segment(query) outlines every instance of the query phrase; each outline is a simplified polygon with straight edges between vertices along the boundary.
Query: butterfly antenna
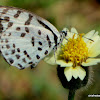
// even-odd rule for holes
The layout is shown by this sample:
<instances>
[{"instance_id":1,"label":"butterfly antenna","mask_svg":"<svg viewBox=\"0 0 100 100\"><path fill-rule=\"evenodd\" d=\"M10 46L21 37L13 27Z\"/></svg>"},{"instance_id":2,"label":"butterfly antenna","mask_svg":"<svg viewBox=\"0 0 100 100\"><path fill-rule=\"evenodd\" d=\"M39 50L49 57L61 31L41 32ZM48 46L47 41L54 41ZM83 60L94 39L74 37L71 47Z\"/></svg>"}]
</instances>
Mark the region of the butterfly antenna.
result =
<instances>
[{"instance_id":1,"label":"butterfly antenna","mask_svg":"<svg viewBox=\"0 0 100 100\"><path fill-rule=\"evenodd\" d=\"M91 39L83 36L85 38L94 42L95 41Z\"/></svg>"},{"instance_id":2,"label":"butterfly antenna","mask_svg":"<svg viewBox=\"0 0 100 100\"><path fill-rule=\"evenodd\" d=\"M66 37L64 38L68 41L69 41Z\"/></svg>"}]
</instances>

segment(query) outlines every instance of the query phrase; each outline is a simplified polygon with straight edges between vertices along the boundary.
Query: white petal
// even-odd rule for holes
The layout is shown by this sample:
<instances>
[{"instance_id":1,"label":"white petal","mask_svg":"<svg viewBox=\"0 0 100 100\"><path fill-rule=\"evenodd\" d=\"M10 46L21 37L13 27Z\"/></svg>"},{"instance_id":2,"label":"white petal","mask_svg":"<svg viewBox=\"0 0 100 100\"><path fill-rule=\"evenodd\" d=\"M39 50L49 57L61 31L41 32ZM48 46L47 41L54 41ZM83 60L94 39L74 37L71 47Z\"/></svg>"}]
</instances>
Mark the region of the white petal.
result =
<instances>
[{"instance_id":1,"label":"white petal","mask_svg":"<svg viewBox=\"0 0 100 100\"><path fill-rule=\"evenodd\" d=\"M92 44L92 47L91 45L88 51L89 53L88 52L88 57L95 57L99 55L100 53L100 40L99 40L94 43L96 44Z\"/></svg>"},{"instance_id":2,"label":"white petal","mask_svg":"<svg viewBox=\"0 0 100 100\"><path fill-rule=\"evenodd\" d=\"M89 52L88 56L91 57L95 57L99 55L100 53L100 36L99 36L97 31L95 34L95 30L93 30L90 32L86 35L85 35L86 38L85 37L84 39L88 48L88 52ZM89 39L85 39L87 38ZM92 40L89 40L90 39Z\"/></svg>"},{"instance_id":3,"label":"white petal","mask_svg":"<svg viewBox=\"0 0 100 100\"><path fill-rule=\"evenodd\" d=\"M70 81L72 79L72 75L76 80L78 77L82 80L84 79L86 75L86 72L82 67L78 66L74 67L76 68L70 67L66 67L64 71L65 76L68 81Z\"/></svg>"},{"instance_id":4,"label":"white petal","mask_svg":"<svg viewBox=\"0 0 100 100\"><path fill-rule=\"evenodd\" d=\"M92 58L90 58L85 61L87 62L83 62L82 65L84 66L88 66L97 65L95 64L100 63L100 59Z\"/></svg>"},{"instance_id":5,"label":"white petal","mask_svg":"<svg viewBox=\"0 0 100 100\"><path fill-rule=\"evenodd\" d=\"M90 39L94 36L95 30L93 30L89 32L83 36L84 42L86 43L91 41L88 39Z\"/></svg>"},{"instance_id":6,"label":"white petal","mask_svg":"<svg viewBox=\"0 0 100 100\"><path fill-rule=\"evenodd\" d=\"M98 35L99 32L97 30L94 35Z\"/></svg>"},{"instance_id":7,"label":"white petal","mask_svg":"<svg viewBox=\"0 0 100 100\"><path fill-rule=\"evenodd\" d=\"M84 35L86 36L83 36L85 43L93 42L92 41L92 40L96 42L96 39L97 41L99 37L98 32L99 31L95 32L95 30L93 30L88 33ZM91 39L91 40L90 41L90 39Z\"/></svg>"},{"instance_id":8,"label":"white petal","mask_svg":"<svg viewBox=\"0 0 100 100\"><path fill-rule=\"evenodd\" d=\"M76 67L75 68L74 67L72 71L72 75L76 80L78 78L79 74L78 68Z\"/></svg>"},{"instance_id":9,"label":"white petal","mask_svg":"<svg viewBox=\"0 0 100 100\"><path fill-rule=\"evenodd\" d=\"M68 64L66 61L62 60L57 60L56 63L62 67L69 67L73 65L73 63L72 62L68 62Z\"/></svg>"},{"instance_id":10,"label":"white petal","mask_svg":"<svg viewBox=\"0 0 100 100\"><path fill-rule=\"evenodd\" d=\"M77 67L77 68L79 75L78 75L81 80L83 80L85 78L86 74L86 72L82 67L78 66Z\"/></svg>"},{"instance_id":11,"label":"white petal","mask_svg":"<svg viewBox=\"0 0 100 100\"><path fill-rule=\"evenodd\" d=\"M67 32L67 36L66 37L67 39L72 38L73 38L74 33L75 34L74 39L76 39L78 35L78 34L71 32Z\"/></svg>"},{"instance_id":12,"label":"white petal","mask_svg":"<svg viewBox=\"0 0 100 100\"><path fill-rule=\"evenodd\" d=\"M73 27L71 29L72 34L73 33L78 34L77 30Z\"/></svg>"},{"instance_id":13,"label":"white petal","mask_svg":"<svg viewBox=\"0 0 100 100\"><path fill-rule=\"evenodd\" d=\"M79 66L75 66L77 67L73 68L73 74L72 74L75 79L76 79L79 77L82 81L86 75L86 71L81 67Z\"/></svg>"},{"instance_id":14,"label":"white petal","mask_svg":"<svg viewBox=\"0 0 100 100\"><path fill-rule=\"evenodd\" d=\"M64 74L68 82L69 81L72 79L72 68L70 67L66 67L64 70Z\"/></svg>"},{"instance_id":15,"label":"white petal","mask_svg":"<svg viewBox=\"0 0 100 100\"><path fill-rule=\"evenodd\" d=\"M86 34L85 35L84 37L90 38L94 35L95 31L96 30L92 30Z\"/></svg>"},{"instance_id":16,"label":"white petal","mask_svg":"<svg viewBox=\"0 0 100 100\"><path fill-rule=\"evenodd\" d=\"M67 32L67 34L66 38L69 39L67 38L72 38L74 34L75 33L69 32Z\"/></svg>"},{"instance_id":17,"label":"white petal","mask_svg":"<svg viewBox=\"0 0 100 100\"><path fill-rule=\"evenodd\" d=\"M87 39L88 41L86 43L89 48L91 48L91 46L93 46L99 39L100 41L100 36L98 35L93 35L92 37ZM90 39L92 40L89 40Z\"/></svg>"},{"instance_id":18,"label":"white petal","mask_svg":"<svg viewBox=\"0 0 100 100\"><path fill-rule=\"evenodd\" d=\"M90 49L93 45L95 45L96 42L100 41L100 36L98 35L95 36L90 39L92 40L88 40L87 45Z\"/></svg>"}]
</instances>

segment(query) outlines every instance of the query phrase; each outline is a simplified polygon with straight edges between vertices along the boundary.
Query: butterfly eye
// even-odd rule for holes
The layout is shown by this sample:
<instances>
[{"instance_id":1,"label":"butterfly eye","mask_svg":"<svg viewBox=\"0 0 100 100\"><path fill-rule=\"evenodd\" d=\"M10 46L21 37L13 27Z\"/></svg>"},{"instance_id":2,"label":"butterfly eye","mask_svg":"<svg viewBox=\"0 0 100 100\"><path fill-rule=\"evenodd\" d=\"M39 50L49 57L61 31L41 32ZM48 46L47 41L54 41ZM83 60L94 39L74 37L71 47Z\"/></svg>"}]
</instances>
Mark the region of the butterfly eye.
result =
<instances>
[{"instance_id":1,"label":"butterfly eye","mask_svg":"<svg viewBox=\"0 0 100 100\"><path fill-rule=\"evenodd\" d=\"M63 33L66 37L67 35L67 31L62 31L62 35Z\"/></svg>"}]
</instances>

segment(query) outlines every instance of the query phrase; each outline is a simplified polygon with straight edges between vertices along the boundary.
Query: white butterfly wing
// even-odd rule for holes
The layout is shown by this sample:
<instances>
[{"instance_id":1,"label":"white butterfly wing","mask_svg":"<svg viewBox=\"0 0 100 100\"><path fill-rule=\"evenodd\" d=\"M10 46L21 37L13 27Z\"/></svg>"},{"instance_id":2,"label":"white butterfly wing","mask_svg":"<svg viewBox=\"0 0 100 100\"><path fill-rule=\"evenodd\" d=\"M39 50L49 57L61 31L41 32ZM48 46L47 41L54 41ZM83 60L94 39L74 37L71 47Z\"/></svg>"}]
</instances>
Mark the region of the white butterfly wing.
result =
<instances>
[{"instance_id":1,"label":"white butterfly wing","mask_svg":"<svg viewBox=\"0 0 100 100\"><path fill-rule=\"evenodd\" d=\"M9 64L18 68L21 69L28 67L31 65L32 65L35 67L41 59L42 59L51 52L51 51L57 43L59 38L60 38L60 35L56 28L51 24L47 21L42 18L37 16L37 15L29 13L29 12L15 8L9 7L0 7L0 42L0 46L1 52L3 56Z\"/></svg>"}]
</instances>

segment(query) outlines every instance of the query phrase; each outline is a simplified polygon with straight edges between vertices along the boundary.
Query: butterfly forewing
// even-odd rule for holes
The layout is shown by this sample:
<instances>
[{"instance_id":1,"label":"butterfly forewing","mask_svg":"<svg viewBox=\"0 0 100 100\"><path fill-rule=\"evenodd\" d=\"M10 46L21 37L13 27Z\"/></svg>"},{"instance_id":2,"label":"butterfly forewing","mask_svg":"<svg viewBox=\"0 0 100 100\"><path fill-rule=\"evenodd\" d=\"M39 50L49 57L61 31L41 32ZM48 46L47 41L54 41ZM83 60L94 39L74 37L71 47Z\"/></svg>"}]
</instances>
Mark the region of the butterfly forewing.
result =
<instances>
[{"instance_id":1,"label":"butterfly forewing","mask_svg":"<svg viewBox=\"0 0 100 100\"><path fill-rule=\"evenodd\" d=\"M32 65L36 66L40 60L47 56L59 41L58 40L60 37L60 35L56 28L51 24L47 21L42 18L37 16L37 15L31 13L24 10L16 9L18 8L6 7L0 7L0 39L0 46L1 52L3 56L9 64L16 67L20 69L22 69L31 65Z\"/></svg>"}]
</instances>

